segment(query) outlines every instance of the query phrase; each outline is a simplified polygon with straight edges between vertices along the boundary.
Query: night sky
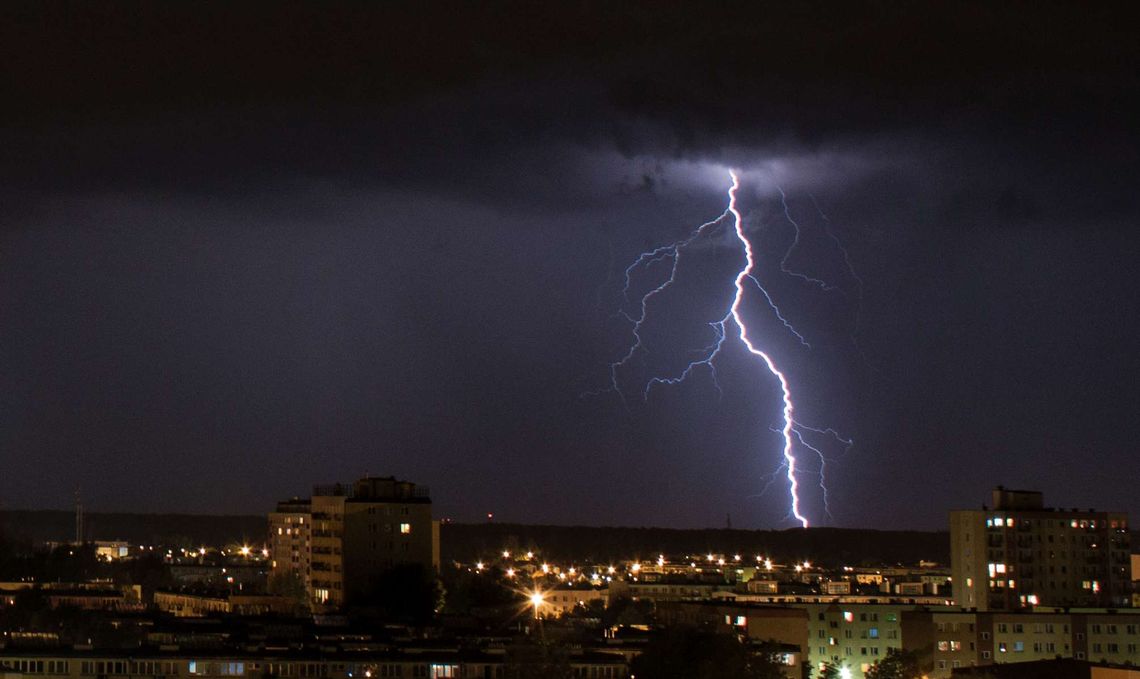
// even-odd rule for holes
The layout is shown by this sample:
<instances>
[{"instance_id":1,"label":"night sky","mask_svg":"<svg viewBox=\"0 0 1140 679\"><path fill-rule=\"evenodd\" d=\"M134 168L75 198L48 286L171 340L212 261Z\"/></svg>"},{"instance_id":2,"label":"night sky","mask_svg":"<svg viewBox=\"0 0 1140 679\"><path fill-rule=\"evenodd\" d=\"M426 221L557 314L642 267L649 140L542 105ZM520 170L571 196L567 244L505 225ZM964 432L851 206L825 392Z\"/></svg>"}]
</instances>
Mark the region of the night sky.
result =
<instances>
[{"instance_id":1,"label":"night sky","mask_svg":"<svg viewBox=\"0 0 1140 679\"><path fill-rule=\"evenodd\" d=\"M668 263L639 269L623 302L623 271L642 252L684 238L725 211L730 167L740 171L743 225L756 247L756 277L811 349L781 326L753 286L743 305L753 337L786 372L803 422L849 435L855 445L827 447L828 517L812 455L804 456L804 511L818 525L943 529L947 510L980 505L994 484L1045 490L1047 503L1139 512L1140 320L1139 61L1131 3L815 2L702 3L563 2L310 3L3 2L0 17L0 507L66 508L80 485L89 511L261 512L316 483L381 473L430 485L439 517L527 522L680 526L790 527L786 482L764 487L781 460L779 384L734 341L716 361L720 392L702 367L684 384L641 390L653 375L674 376L714 338L708 324L724 316L744 257L729 227L714 230L682 255L675 283L650 303L641 352L617 373L625 398L609 391L610 365L628 350L638 299L668 277ZM828 282L830 290L779 270L784 268Z\"/></svg>"}]
</instances>

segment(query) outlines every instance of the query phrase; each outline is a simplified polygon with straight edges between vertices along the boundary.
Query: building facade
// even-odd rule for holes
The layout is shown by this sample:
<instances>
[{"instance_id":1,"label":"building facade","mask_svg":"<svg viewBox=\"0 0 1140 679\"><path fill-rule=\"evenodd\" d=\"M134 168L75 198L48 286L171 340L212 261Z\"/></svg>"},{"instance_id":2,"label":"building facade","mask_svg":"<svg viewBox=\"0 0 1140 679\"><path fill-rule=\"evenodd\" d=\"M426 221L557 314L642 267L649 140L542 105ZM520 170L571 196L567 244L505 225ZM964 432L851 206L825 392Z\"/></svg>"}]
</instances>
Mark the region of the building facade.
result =
<instances>
[{"instance_id":1,"label":"building facade","mask_svg":"<svg viewBox=\"0 0 1140 679\"><path fill-rule=\"evenodd\" d=\"M993 508L953 511L950 516L952 579L955 603L979 611L1010 610L1036 606L1130 607L1131 603L1130 541L1127 515L1123 513L1046 508L1040 492L1011 490L999 487L993 491Z\"/></svg>"},{"instance_id":2,"label":"building facade","mask_svg":"<svg viewBox=\"0 0 1140 679\"><path fill-rule=\"evenodd\" d=\"M406 652L323 654L289 654L161 652L108 653L58 650L16 651L0 649L0 668L10 669L4 674L12 679L39 677L47 679L131 679L139 677L162 677L166 679L228 679L276 677L283 679L507 679L513 675L508 658L504 654L428 649ZM572 677L583 679L626 679L629 675L626 660L619 654L583 651L570 655L565 664Z\"/></svg>"},{"instance_id":3,"label":"building facade","mask_svg":"<svg viewBox=\"0 0 1140 679\"><path fill-rule=\"evenodd\" d=\"M902 631L905 650L918 653L923 667L932 679L949 678L955 669L1067 658L1119 665L1140 665L1140 609L1051 609L1039 608L1033 611L983 612L954 609L922 609L903 613Z\"/></svg>"},{"instance_id":4,"label":"building facade","mask_svg":"<svg viewBox=\"0 0 1140 679\"><path fill-rule=\"evenodd\" d=\"M293 577L307 590L311 588L311 506L308 500L292 499L278 503L276 511L269 514L270 578Z\"/></svg>"},{"instance_id":5,"label":"building facade","mask_svg":"<svg viewBox=\"0 0 1140 679\"><path fill-rule=\"evenodd\" d=\"M314 603L335 608L364 593L375 576L398 565L415 564L434 570L439 568L439 525L432 518L430 495L426 488L390 477L365 477L353 483L316 487L308 500L295 500L279 504L278 510L270 515L273 572L293 572L300 576Z\"/></svg>"}]
</instances>

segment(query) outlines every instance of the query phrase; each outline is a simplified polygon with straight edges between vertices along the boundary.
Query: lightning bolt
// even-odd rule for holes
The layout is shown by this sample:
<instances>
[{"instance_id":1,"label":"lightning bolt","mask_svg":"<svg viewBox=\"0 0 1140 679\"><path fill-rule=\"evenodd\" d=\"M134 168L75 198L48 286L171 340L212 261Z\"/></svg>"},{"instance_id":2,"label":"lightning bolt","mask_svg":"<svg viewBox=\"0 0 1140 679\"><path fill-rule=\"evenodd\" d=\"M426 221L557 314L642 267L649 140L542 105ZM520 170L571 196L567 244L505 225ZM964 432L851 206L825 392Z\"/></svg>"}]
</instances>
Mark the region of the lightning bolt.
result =
<instances>
[{"instance_id":1,"label":"lightning bolt","mask_svg":"<svg viewBox=\"0 0 1140 679\"><path fill-rule=\"evenodd\" d=\"M791 224L794 230L794 236L793 241L789 246L780 262L780 268L783 273L798 278L815 286L826 292L837 291L844 293L838 286L830 284L823 280L792 270L789 266L788 262L794 252L799 245L801 233L800 225L792 216L787 201L786 193L781 187L777 187L781 199L781 203L786 220ZM828 234L838 242L829 229Z\"/></svg>"},{"instance_id":2,"label":"lightning bolt","mask_svg":"<svg viewBox=\"0 0 1140 679\"><path fill-rule=\"evenodd\" d=\"M717 377L716 360L730 336L735 335L747 351L761 362L779 384L782 404L782 426L772 429L782 437L782 460L775 472L766 476L765 492L781 475L786 480L790 501L790 516L806 528L810 522L801 507L799 475L803 473L818 476L826 514L830 517L825 480L827 457L819 444L804 433L828 437L849 449L853 443L833 430L816 428L797 422L791 385L770 354L759 348L752 338L742 313L746 292L755 286L776 318L803 347L810 350L811 345L786 317L755 274L756 263L753 245L744 230L743 218L737 206L737 194L741 184L737 172L729 170L731 185L728 191L728 207L717 218L699 226L686 238L642 253L624 271L623 299L628 305L634 277L638 272L663 263L669 265L668 277L640 298L636 313L628 313L623 307L618 313L632 324L633 341L623 355L609 365L610 387L604 391L616 391L625 403L625 396L620 386L620 373L645 347L642 332L654 300L674 285L683 252L698 239L726 222L730 222L732 231L743 250L744 266L735 274L731 303L722 317L709 323L713 339L682 371L672 376L656 376L648 379L641 395L645 401L655 385L674 385L685 381L699 369L707 369L718 392L724 397ZM780 263L781 272L813 284L826 291L839 289L821 280L791 270L787 263L799 242L799 226L791 216L782 188L780 194L785 216L795 229L795 237ZM819 459L818 469L804 468L797 457L797 448L814 453Z\"/></svg>"},{"instance_id":3,"label":"lightning bolt","mask_svg":"<svg viewBox=\"0 0 1140 679\"><path fill-rule=\"evenodd\" d=\"M730 314L739 331L739 338L750 353L760 358L772 375L776 377L780 385L782 396L784 425L781 431L784 441L783 454L791 501L791 514L805 529L809 524L808 519L801 513L796 472L796 460L793 444L793 433L795 425L795 414L791 391L787 378L778 368L770 356L756 347L748 335L748 331L740 312L745 290L744 280L751 277L755 262L752 244L744 233L742 217L736 206L739 179L735 171L729 171L733 183L729 191L729 203L728 210L733 216L735 233L745 249L746 266L738 273L735 279L736 292L730 310Z\"/></svg>"},{"instance_id":4,"label":"lightning bolt","mask_svg":"<svg viewBox=\"0 0 1140 679\"><path fill-rule=\"evenodd\" d=\"M618 376L620 369L629 363L643 346L641 331L648 315L648 308L650 301L674 284L682 250L700 237L706 230L719 224L729 214L728 209L717 218L701 225L687 238L642 254L624 270L624 278L623 297L627 302L633 274L638 268L648 267L657 262L671 261L670 272L668 278L641 298L639 306L639 315L635 318L623 310L618 313L633 324L632 332L634 339L627 352L616 361L610 364L611 391L618 393L625 400L624 394L620 389ZM681 381L683 377L673 379L670 383ZM690 365L684 376L688 374L694 366ZM717 350L723 340L717 341ZM649 385L644 393L648 394Z\"/></svg>"}]
</instances>

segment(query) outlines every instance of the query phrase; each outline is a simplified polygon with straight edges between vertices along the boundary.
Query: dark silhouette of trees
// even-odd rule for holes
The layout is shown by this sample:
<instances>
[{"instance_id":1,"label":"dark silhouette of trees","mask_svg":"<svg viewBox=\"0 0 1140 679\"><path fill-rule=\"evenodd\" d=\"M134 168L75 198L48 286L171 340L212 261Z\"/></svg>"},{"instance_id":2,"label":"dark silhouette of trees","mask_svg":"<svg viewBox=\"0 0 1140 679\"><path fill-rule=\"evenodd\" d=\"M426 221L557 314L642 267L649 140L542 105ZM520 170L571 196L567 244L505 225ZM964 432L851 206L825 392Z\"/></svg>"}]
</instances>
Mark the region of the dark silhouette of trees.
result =
<instances>
[{"instance_id":1,"label":"dark silhouette of trees","mask_svg":"<svg viewBox=\"0 0 1140 679\"><path fill-rule=\"evenodd\" d=\"M905 651L893 649L888 649L886 657L872 665L865 674L866 679L917 679L922 676L917 653L910 651Z\"/></svg>"},{"instance_id":2,"label":"dark silhouette of trees","mask_svg":"<svg viewBox=\"0 0 1140 679\"><path fill-rule=\"evenodd\" d=\"M381 572L368 579L359 592L348 602L351 610L361 616L382 619L386 621L419 624L429 624L444 604L444 589L432 570L419 564L403 564Z\"/></svg>"},{"instance_id":3,"label":"dark silhouette of trees","mask_svg":"<svg viewBox=\"0 0 1140 679\"><path fill-rule=\"evenodd\" d=\"M647 645L643 653L631 662L631 673L642 679L720 679L727 677L746 679L780 679L784 677L783 666L777 663L770 653L757 653L734 637L693 628L677 627L656 635Z\"/></svg>"}]
</instances>

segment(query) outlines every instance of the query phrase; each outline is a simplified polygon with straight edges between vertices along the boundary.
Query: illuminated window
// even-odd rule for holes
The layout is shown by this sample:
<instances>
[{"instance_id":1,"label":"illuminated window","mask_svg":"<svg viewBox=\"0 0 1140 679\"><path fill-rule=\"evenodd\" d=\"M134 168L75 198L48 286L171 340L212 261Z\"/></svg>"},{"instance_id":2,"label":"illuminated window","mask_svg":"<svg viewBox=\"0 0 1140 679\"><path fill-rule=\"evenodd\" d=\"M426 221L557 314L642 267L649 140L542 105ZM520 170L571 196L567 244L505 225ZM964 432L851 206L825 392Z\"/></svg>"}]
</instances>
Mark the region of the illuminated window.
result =
<instances>
[{"instance_id":1,"label":"illuminated window","mask_svg":"<svg viewBox=\"0 0 1140 679\"><path fill-rule=\"evenodd\" d=\"M747 625L747 618L744 616L736 616L735 621L735 625L743 627Z\"/></svg>"},{"instance_id":2,"label":"illuminated window","mask_svg":"<svg viewBox=\"0 0 1140 679\"><path fill-rule=\"evenodd\" d=\"M844 620L849 623L854 621L854 616L853 612L849 611L844 611L843 616Z\"/></svg>"},{"instance_id":3,"label":"illuminated window","mask_svg":"<svg viewBox=\"0 0 1140 679\"><path fill-rule=\"evenodd\" d=\"M400 523L400 534L411 534L411 523Z\"/></svg>"}]
</instances>

